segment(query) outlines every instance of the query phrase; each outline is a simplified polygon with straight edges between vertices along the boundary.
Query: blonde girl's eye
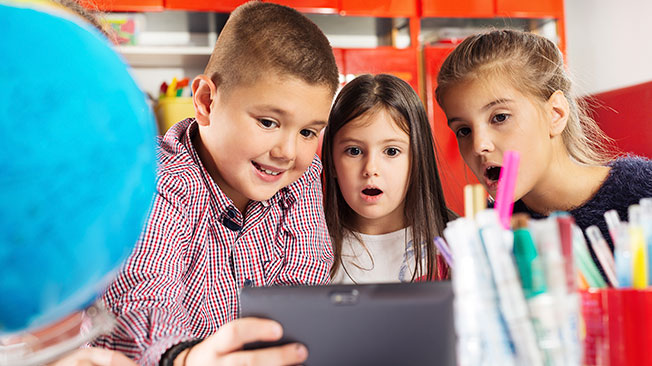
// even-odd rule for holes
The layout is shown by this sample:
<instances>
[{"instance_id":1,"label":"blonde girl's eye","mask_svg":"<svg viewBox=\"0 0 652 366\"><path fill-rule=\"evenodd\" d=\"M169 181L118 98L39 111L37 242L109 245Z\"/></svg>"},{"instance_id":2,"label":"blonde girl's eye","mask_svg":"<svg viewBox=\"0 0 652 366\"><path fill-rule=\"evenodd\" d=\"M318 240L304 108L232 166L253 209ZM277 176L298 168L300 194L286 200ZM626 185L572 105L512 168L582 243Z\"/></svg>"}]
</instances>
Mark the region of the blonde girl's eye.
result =
<instances>
[{"instance_id":1,"label":"blonde girl's eye","mask_svg":"<svg viewBox=\"0 0 652 366\"><path fill-rule=\"evenodd\" d=\"M400 150L398 148L392 147L388 147L390 148L385 149L385 152L388 156L393 157L394 157L400 154Z\"/></svg>"},{"instance_id":2,"label":"blonde girl's eye","mask_svg":"<svg viewBox=\"0 0 652 366\"><path fill-rule=\"evenodd\" d=\"M351 156L357 156L361 154L362 152L360 148L356 147L349 147L345 149L345 151L346 153Z\"/></svg>"},{"instance_id":3,"label":"blonde girl's eye","mask_svg":"<svg viewBox=\"0 0 652 366\"><path fill-rule=\"evenodd\" d=\"M471 129L467 127L460 127L455 133L455 134L458 139L461 138L468 136L471 132Z\"/></svg>"},{"instance_id":4,"label":"blonde girl's eye","mask_svg":"<svg viewBox=\"0 0 652 366\"><path fill-rule=\"evenodd\" d=\"M278 126L278 123L270 119L260 118L262 119L258 119L259 123L262 127L266 129L270 129L274 128Z\"/></svg>"},{"instance_id":5,"label":"blonde girl's eye","mask_svg":"<svg viewBox=\"0 0 652 366\"><path fill-rule=\"evenodd\" d=\"M497 123L502 123L509 119L510 115L505 113L498 113L492 117L492 122Z\"/></svg>"}]
</instances>

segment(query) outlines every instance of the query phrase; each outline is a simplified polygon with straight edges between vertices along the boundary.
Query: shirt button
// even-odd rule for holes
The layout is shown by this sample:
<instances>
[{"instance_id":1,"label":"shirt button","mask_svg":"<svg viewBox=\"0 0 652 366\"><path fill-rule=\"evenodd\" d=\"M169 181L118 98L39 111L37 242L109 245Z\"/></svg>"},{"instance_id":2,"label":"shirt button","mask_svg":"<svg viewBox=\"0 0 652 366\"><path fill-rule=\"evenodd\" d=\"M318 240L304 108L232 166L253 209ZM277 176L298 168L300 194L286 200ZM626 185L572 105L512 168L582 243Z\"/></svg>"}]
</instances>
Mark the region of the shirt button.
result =
<instances>
[{"instance_id":1,"label":"shirt button","mask_svg":"<svg viewBox=\"0 0 652 366\"><path fill-rule=\"evenodd\" d=\"M249 279L245 279L244 283L244 287L252 287L253 285L253 281Z\"/></svg>"},{"instance_id":2,"label":"shirt button","mask_svg":"<svg viewBox=\"0 0 652 366\"><path fill-rule=\"evenodd\" d=\"M230 218L234 218L236 217L236 213L232 208L228 208L227 213L227 214Z\"/></svg>"}]
</instances>

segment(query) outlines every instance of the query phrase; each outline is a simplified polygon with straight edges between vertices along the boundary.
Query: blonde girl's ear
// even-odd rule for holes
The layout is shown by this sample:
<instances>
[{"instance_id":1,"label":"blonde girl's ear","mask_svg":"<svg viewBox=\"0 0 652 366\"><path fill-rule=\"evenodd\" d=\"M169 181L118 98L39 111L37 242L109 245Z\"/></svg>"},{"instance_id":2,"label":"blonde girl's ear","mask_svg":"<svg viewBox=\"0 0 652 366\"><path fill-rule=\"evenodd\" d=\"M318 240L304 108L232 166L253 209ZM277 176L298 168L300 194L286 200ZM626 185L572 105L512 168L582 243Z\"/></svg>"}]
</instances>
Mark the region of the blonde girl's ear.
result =
<instances>
[{"instance_id":1,"label":"blonde girl's ear","mask_svg":"<svg viewBox=\"0 0 652 366\"><path fill-rule=\"evenodd\" d=\"M217 95L217 88L214 82L207 75L203 74L195 78L192 83L193 102L194 106L196 119L199 125L208 125L210 121L210 115L212 103L215 99Z\"/></svg>"},{"instance_id":2,"label":"blonde girl's ear","mask_svg":"<svg viewBox=\"0 0 652 366\"><path fill-rule=\"evenodd\" d=\"M551 138L559 135L563 132L567 125L570 112L570 107L567 99L563 92L558 90L552 94L547 103L548 108L547 108L551 118L550 121L549 132Z\"/></svg>"}]
</instances>

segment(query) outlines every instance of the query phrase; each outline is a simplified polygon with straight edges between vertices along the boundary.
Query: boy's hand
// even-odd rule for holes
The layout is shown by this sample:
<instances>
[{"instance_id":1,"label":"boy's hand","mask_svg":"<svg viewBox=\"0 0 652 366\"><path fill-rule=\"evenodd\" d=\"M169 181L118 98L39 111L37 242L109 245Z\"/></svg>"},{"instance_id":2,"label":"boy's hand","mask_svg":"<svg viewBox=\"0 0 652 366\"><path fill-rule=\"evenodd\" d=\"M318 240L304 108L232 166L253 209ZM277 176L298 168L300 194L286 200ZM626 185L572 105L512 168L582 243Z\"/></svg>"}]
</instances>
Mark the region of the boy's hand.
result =
<instances>
[{"instance_id":1,"label":"boy's hand","mask_svg":"<svg viewBox=\"0 0 652 366\"><path fill-rule=\"evenodd\" d=\"M202 365L292 365L303 363L308 357L307 349L303 345L296 343L275 347L245 351L241 350L245 344L256 341L274 341L280 339L282 335L282 328L280 324L272 320L253 318L243 318L235 320L224 325L217 332L200 343L179 354L175 360L175 366L183 366L185 361L185 366Z\"/></svg>"},{"instance_id":2,"label":"boy's hand","mask_svg":"<svg viewBox=\"0 0 652 366\"><path fill-rule=\"evenodd\" d=\"M50 365L51 366L137 366L137 364L126 356L119 352L100 348L86 348L77 350L66 357Z\"/></svg>"}]
</instances>

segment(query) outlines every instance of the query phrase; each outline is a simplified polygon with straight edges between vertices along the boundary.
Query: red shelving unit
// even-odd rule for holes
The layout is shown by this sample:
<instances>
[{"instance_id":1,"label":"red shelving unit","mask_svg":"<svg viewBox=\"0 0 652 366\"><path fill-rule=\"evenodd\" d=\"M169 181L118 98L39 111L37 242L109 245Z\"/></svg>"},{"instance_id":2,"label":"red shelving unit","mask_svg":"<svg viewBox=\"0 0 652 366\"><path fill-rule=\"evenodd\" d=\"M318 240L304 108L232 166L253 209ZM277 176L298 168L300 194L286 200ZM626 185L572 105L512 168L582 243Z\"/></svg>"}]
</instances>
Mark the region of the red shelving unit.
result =
<instances>
[{"instance_id":1,"label":"red shelving unit","mask_svg":"<svg viewBox=\"0 0 652 366\"><path fill-rule=\"evenodd\" d=\"M413 17L418 15L416 0L340 0L339 12L341 15L358 16L391 17Z\"/></svg>"},{"instance_id":2,"label":"red shelving unit","mask_svg":"<svg viewBox=\"0 0 652 366\"><path fill-rule=\"evenodd\" d=\"M466 18L490 18L495 16L495 0L459 0L455 1L445 0L422 0L422 17L443 17Z\"/></svg>"},{"instance_id":3,"label":"red shelving unit","mask_svg":"<svg viewBox=\"0 0 652 366\"><path fill-rule=\"evenodd\" d=\"M437 85L436 81L438 72L444 60L455 46L432 46L424 48L424 59L426 94L427 107L435 142L437 152L439 173L442 182L444 193L448 207L460 215L464 214L464 202L463 189L466 184L473 184L478 182L474 175L466 166L459 152L456 138L452 131L448 128L446 116L436 102L434 91Z\"/></svg>"},{"instance_id":4,"label":"red shelving unit","mask_svg":"<svg viewBox=\"0 0 652 366\"><path fill-rule=\"evenodd\" d=\"M370 73L374 74L381 73L385 73L394 75L406 81L413 87L415 91L419 90L418 54L417 49L413 47L404 49L398 49L390 47L381 47L370 49L343 49L345 74L361 75L359 74Z\"/></svg>"},{"instance_id":5,"label":"red shelving unit","mask_svg":"<svg viewBox=\"0 0 652 366\"><path fill-rule=\"evenodd\" d=\"M160 11L164 10L164 5L163 0L82 0L81 4L90 9L96 9L98 8L103 11L126 12L145 12Z\"/></svg>"}]
</instances>

